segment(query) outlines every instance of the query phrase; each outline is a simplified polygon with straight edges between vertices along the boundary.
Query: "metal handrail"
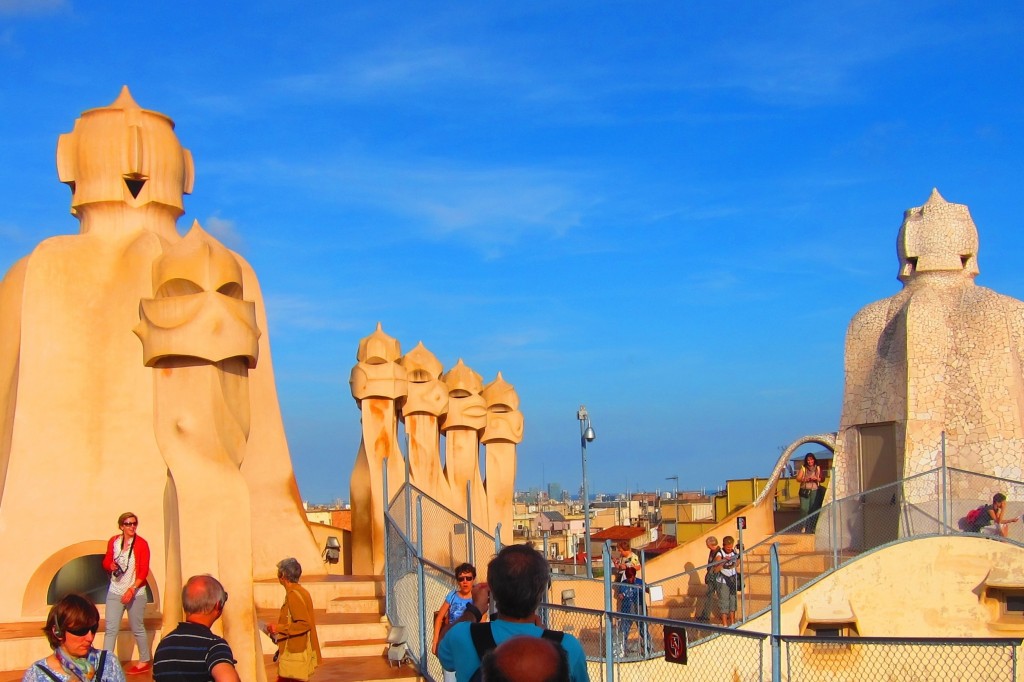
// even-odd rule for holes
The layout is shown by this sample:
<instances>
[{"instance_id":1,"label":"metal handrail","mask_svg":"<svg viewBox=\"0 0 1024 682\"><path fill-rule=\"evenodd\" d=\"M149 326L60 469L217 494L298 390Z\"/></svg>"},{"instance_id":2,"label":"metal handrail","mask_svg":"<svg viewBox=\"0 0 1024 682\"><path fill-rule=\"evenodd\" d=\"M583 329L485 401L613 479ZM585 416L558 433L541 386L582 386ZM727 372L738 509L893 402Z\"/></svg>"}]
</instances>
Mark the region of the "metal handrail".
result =
<instances>
[{"instance_id":1,"label":"metal handrail","mask_svg":"<svg viewBox=\"0 0 1024 682\"><path fill-rule=\"evenodd\" d=\"M936 468L868 490L858 492L836 500L830 500L828 504L835 505L854 500L884 489L899 486L915 480L939 473L942 467ZM743 550L745 554L777 541L780 536L790 535L789 531L798 526L804 524L801 520L782 529L752 546ZM947 467L948 471L1015 485L1023 485L1024 481L994 476L951 467ZM707 569L717 562L711 562L651 582L650 585L658 585L682 578ZM919 537L930 536L931 533L901 537L897 542ZM823 575L832 572L835 568L827 570ZM1011 539L1006 541L1021 544Z\"/></svg>"}]
</instances>

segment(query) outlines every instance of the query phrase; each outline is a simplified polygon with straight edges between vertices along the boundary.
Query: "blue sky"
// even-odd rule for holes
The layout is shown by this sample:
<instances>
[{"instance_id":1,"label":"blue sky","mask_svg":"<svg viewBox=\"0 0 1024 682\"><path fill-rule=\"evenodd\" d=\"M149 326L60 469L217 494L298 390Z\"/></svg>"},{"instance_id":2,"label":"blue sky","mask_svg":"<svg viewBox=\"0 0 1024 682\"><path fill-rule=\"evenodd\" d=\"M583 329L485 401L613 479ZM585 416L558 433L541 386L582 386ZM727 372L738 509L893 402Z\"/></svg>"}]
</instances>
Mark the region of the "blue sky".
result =
<instances>
[{"instance_id":1,"label":"blue sky","mask_svg":"<svg viewBox=\"0 0 1024 682\"><path fill-rule=\"evenodd\" d=\"M527 424L517 475L521 489L554 481L575 492L581 479L577 406L587 404L598 438L589 448L588 473L592 491L668 488L672 474L686 490L769 472L782 444L839 425L845 326L860 306L897 292L895 239L904 209L924 203L934 185L951 201L969 204L981 235L979 284L1024 299L1021 191L1024 150L1024 4L1009 2L611 3L607 2L437 3L166 3L0 0L0 265L5 270L43 238L78 231L53 165L56 140L83 110L111 103L126 83L141 106L170 115L196 162L196 183L179 228L196 219L254 264L266 297L277 382L300 489L312 501L346 498L360 420L346 383L358 342L379 322L408 349L421 340L449 367L460 357L489 381L500 371L518 390Z\"/></svg>"}]
</instances>

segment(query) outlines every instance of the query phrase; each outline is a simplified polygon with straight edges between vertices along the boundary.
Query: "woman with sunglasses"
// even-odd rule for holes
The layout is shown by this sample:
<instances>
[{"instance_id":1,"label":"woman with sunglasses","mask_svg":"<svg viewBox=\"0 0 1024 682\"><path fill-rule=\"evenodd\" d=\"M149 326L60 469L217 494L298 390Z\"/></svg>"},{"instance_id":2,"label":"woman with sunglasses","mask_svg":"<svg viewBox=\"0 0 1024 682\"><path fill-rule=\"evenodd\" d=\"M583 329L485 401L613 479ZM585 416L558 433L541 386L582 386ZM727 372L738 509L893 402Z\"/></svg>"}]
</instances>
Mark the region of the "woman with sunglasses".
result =
<instances>
[{"instance_id":1,"label":"woman with sunglasses","mask_svg":"<svg viewBox=\"0 0 1024 682\"><path fill-rule=\"evenodd\" d=\"M434 626L434 634L432 652L436 657L439 643L442 637L442 631L445 631L462 616L467 606L472 603L472 589L475 582L476 570L472 564L464 563L456 567L455 572L456 587L447 594L439 610L435 613ZM445 671L445 679L448 679L449 672Z\"/></svg>"},{"instance_id":2,"label":"woman with sunglasses","mask_svg":"<svg viewBox=\"0 0 1024 682\"><path fill-rule=\"evenodd\" d=\"M126 671L129 676L144 673L152 669L151 654L144 622L144 613L148 597L146 585L149 571L150 551L148 543L137 534L138 518L134 513L128 512L119 515L118 524L121 533L110 538L103 561L103 568L110 573L110 581L106 601L106 622L104 648L114 654L123 614L127 610L129 623L139 649L139 663L129 667Z\"/></svg>"},{"instance_id":3,"label":"woman with sunglasses","mask_svg":"<svg viewBox=\"0 0 1024 682\"><path fill-rule=\"evenodd\" d=\"M120 665L108 652L94 649L92 645L99 624L99 614L95 605L83 595L69 594L58 601L50 610L44 628L44 633L54 653L28 667L21 682L124 682L125 677Z\"/></svg>"}]
</instances>

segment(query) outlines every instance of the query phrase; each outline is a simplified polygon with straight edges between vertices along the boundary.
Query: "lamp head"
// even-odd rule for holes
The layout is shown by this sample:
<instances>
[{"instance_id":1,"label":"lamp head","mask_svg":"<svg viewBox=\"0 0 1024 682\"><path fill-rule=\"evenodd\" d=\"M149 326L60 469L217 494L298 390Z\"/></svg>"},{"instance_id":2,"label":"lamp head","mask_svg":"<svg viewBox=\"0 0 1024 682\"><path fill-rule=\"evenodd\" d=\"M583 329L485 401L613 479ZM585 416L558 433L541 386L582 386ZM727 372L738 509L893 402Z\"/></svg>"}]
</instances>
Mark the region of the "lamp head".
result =
<instances>
[{"instance_id":1,"label":"lamp head","mask_svg":"<svg viewBox=\"0 0 1024 682\"><path fill-rule=\"evenodd\" d=\"M322 555L325 563L336 564L340 562L341 546L337 536L329 536L326 541L325 548Z\"/></svg>"}]
</instances>

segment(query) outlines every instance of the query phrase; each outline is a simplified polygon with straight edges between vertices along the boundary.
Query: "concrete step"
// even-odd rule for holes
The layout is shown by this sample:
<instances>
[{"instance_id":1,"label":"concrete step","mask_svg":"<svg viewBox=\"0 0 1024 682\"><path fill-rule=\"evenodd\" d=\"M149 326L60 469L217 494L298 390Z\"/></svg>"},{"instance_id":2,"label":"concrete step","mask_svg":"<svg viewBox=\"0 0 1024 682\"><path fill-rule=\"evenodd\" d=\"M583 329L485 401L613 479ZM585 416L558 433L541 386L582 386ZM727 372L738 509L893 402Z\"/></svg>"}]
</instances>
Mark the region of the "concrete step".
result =
<instances>
[{"instance_id":1,"label":"concrete step","mask_svg":"<svg viewBox=\"0 0 1024 682\"><path fill-rule=\"evenodd\" d=\"M329 601L326 609L327 613L362 613L366 614L370 613L379 615L384 612L385 605L383 596L377 596L373 597L337 597Z\"/></svg>"},{"instance_id":2,"label":"concrete step","mask_svg":"<svg viewBox=\"0 0 1024 682\"><path fill-rule=\"evenodd\" d=\"M800 572L814 571L821 573L831 567L833 559L832 553L816 552L795 554L780 554L779 559L780 571L785 572L795 571ZM743 566L744 573L748 575L761 573L768 574L770 570L770 562L762 558L744 557Z\"/></svg>"},{"instance_id":3,"label":"concrete step","mask_svg":"<svg viewBox=\"0 0 1024 682\"><path fill-rule=\"evenodd\" d=\"M315 576L301 580L300 584L310 593L315 607L327 610L329 602L338 598L369 598L384 597L384 587L383 576ZM257 608L280 608L284 599L284 587L276 580L265 580L254 582L254 598Z\"/></svg>"},{"instance_id":4,"label":"concrete step","mask_svg":"<svg viewBox=\"0 0 1024 682\"><path fill-rule=\"evenodd\" d=\"M379 680L419 681L423 680L414 666L408 663L399 666L389 665L388 661L382 656L366 656L345 658L325 659L322 665L318 668L309 682L375 682ZM268 666L268 680L273 680L277 678L275 665L272 676Z\"/></svg>"},{"instance_id":5,"label":"concrete step","mask_svg":"<svg viewBox=\"0 0 1024 682\"><path fill-rule=\"evenodd\" d=\"M815 551L815 536L811 534L805 534L795 533L776 536L775 543L778 544L780 554L805 553ZM760 544L755 547L748 549L746 553L747 556L763 556L767 557L770 553L770 544Z\"/></svg>"},{"instance_id":6,"label":"concrete step","mask_svg":"<svg viewBox=\"0 0 1024 682\"><path fill-rule=\"evenodd\" d=\"M771 607L771 600L769 597L759 596L751 596L747 598L746 605L746 612L748 616Z\"/></svg>"},{"instance_id":7,"label":"concrete step","mask_svg":"<svg viewBox=\"0 0 1024 682\"><path fill-rule=\"evenodd\" d=\"M387 652L387 638L368 639L321 641L321 651L325 659L330 658L349 658L367 656L380 656Z\"/></svg>"},{"instance_id":8,"label":"concrete step","mask_svg":"<svg viewBox=\"0 0 1024 682\"><path fill-rule=\"evenodd\" d=\"M382 617L378 614L329 613L324 610L315 609L314 614L318 636L321 643L332 641L358 641L363 642L386 638L389 626L386 620L382 623ZM258 618L266 622L276 622L279 611L275 609L258 609L257 614Z\"/></svg>"},{"instance_id":9,"label":"concrete step","mask_svg":"<svg viewBox=\"0 0 1024 682\"><path fill-rule=\"evenodd\" d=\"M660 618L678 620L691 620L694 616L698 607L697 603L698 599L695 597L671 604L658 604L650 606L648 610L649 615L653 617Z\"/></svg>"},{"instance_id":10,"label":"concrete step","mask_svg":"<svg viewBox=\"0 0 1024 682\"><path fill-rule=\"evenodd\" d=\"M794 592L820 575L820 571L807 571L803 572L788 572L780 574L780 586L784 595ZM771 577L767 574L744 574L744 588L749 596L760 595L770 598L771 590Z\"/></svg>"}]
</instances>

